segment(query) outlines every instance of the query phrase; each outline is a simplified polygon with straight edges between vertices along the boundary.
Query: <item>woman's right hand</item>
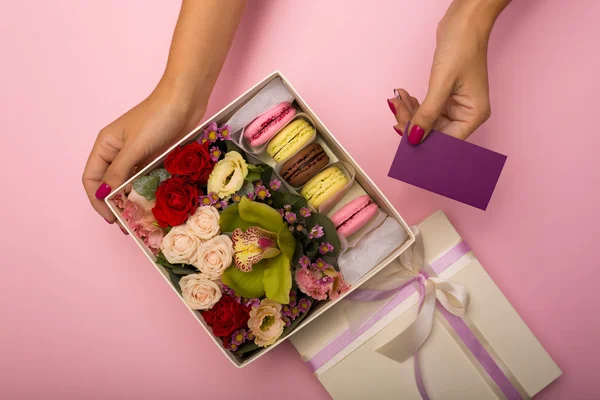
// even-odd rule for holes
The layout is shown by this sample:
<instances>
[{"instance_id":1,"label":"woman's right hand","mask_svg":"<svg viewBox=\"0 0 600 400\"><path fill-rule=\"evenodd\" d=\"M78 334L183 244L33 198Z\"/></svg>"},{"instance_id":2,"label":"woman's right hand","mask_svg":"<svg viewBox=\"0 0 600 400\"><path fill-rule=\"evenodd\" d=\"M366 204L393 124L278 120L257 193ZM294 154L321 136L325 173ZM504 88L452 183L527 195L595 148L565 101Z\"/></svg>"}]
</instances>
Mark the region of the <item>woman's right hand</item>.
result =
<instances>
[{"instance_id":1,"label":"woman's right hand","mask_svg":"<svg viewBox=\"0 0 600 400\"><path fill-rule=\"evenodd\" d=\"M178 88L178 84L167 79L163 79L150 96L100 131L87 161L82 179L86 193L93 207L108 223L115 222L115 217L103 200L109 193L127 180L135 171L140 169L171 146L176 141L191 131L202 118L206 109L206 101L198 101L196 96L186 93Z\"/></svg>"}]
</instances>

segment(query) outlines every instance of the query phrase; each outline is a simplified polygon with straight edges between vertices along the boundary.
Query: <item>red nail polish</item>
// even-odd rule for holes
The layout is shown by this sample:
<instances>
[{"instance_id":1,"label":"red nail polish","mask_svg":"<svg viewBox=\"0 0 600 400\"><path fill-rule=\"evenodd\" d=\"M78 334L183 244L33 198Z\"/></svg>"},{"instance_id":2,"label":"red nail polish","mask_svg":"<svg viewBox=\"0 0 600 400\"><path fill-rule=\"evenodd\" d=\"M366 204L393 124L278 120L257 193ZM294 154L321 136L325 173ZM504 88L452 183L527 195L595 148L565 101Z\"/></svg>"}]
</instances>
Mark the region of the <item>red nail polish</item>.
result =
<instances>
[{"instance_id":1,"label":"red nail polish","mask_svg":"<svg viewBox=\"0 0 600 400\"><path fill-rule=\"evenodd\" d=\"M127 235L129 234L123 227L119 226L119 227L123 233L123 234Z\"/></svg>"},{"instance_id":2,"label":"red nail polish","mask_svg":"<svg viewBox=\"0 0 600 400\"><path fill-rule=\"evenodd\" d=\"M102 183L98 188L95 194L96 198L100 200L104 199L105 198L109 195L111 191L111 187L105 183Z\"/></svg>"},{"instance_id":3,"label":"red nail polish","mask_svg":"<svg viewBox=\"0 0 600 400\"><path fill-rule=\"evenodd\" d=\"M400 136L404 136L403 135L402 131L394 126L393 128Z\"/></svg>"},{"instance_id":4,"label":"red nail polish","mask_svg":"<svg viewBox=\"0 0 600 400\"><path fill-rule=\"evenodd\" d=\"M388 105L391 111L395 116L396 112L396 109L393 103L388 99L388 101L387 99Z\"/></svg>"},{"instance_id":5,"label":"red nail polish","mask_svg":"<svg viewBox=\"0 0 600 400\"><path fill-rule=\"evenodd\" d=\"M104 220L109 224L110 224L114 223L112 222L107 219Z\"/></svg>"},{"instance_id":6,"label":"red nail polish","mask_svg":"<svg viewBox=\"0 0 600 400\"><path fill-rule=\"evenodd\" d=\"M416 145L420 143L425 133L424 129L417 125L413 125L410 131L409 136L409 143L412 145Z\"/></svg>"}]
</instances>

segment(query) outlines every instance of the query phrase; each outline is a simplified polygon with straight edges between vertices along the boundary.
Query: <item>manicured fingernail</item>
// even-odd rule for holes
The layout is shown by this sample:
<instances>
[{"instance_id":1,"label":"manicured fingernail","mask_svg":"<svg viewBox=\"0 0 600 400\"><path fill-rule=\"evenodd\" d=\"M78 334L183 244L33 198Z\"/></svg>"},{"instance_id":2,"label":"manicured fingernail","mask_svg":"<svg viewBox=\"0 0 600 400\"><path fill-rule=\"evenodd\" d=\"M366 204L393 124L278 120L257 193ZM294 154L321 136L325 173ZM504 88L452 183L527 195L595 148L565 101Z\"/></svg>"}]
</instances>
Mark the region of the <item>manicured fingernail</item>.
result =
<instances>
[{"instance_id":1,"label":"manicured fingernail","mask_svg":"<svg viewBox=\"0 0 600 400\"><path fill-rule=\"evenodd\" d=\"M129 234L123 227L119 226L119 227L124 234L127 235Z\"/></svg>"},{"instance_id":2,"label":"manicured fingernail","mask_svg":"<svg viewBox=\"0 0 600 400\"><path fill-rule=\"evenodd\" d=\"M112 222L107 219L104 220L109 224L110 224L114 223Z\"/></svg>"},{"instance_id":3,"label":"manicured fingernail","mask_svg":"<svg viewBox=\"0 0 600 400\"><path fill-rule=\"evenodd\" d=\"M393 129L401 136L403 135L402 131L394 126Z\"/></svg>"},{"instance_id":4,"label":"manicured fingernail","mask_svg":"<svg viewBox=\"0 0 600 400\"><path fill-rule=\"evenodd\" d=\"M413 125L410 131L409 136L409 143L412 145L416 145L420 143L423 137L425 132L424 129L417 125Z\"/></svg>"},{"instance_id":5,"label":"manicured fingernail","mask_svg":"<svg viewBox=\"0 0 600 400\"><path fill-rule=\"evenodd\" d=\"M391 111L395 116L396 112L396 109L393 103L388 99L388 101L387 99L388 105Z\"/></svg>"},{"instance_id":6,"label":"manicured fingernail","mask_svg":"<svg viewBox=\"0 0 600 400\"><path fill-rule=\"evenodd\" d=\"M101 200L105 198L109 195L111 191L111 187L105 183L102 183L97 190L95 194L96 198L100 200Z\"/></svg>"}]
</instances>

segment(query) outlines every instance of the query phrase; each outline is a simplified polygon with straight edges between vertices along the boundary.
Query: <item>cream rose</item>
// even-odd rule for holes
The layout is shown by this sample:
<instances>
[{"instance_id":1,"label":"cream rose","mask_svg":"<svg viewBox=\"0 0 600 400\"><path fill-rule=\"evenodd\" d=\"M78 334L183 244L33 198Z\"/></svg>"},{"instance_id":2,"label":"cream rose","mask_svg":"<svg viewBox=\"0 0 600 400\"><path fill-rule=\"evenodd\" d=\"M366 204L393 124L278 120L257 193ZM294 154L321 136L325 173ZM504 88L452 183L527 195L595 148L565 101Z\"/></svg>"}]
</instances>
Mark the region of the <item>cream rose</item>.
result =
<instances>
[{"instance_id":1,"label":"cream rose","mask_svg":"<svg viewBox=\"0 0 600 400\"><path fill-rule=\"evenodd\" d=\"M220 235L202 244L198 249L192 264L203 273L207 275L212 279L215 280L219 279L225 270L232 264L233 254L233 244L231 239L225 235Z\"/></svg>"},{"instance_id":2,"label":"cream rose","mask_svg":"<svg viewBox=\"0 0 600 400\"><path fill-rule=\"evenodd\" d=\"M188 218L186 224L200 239L207 240L212 238L220 233L219 218L219 212L214 206L202 206L197 208L196 212Z\"/></svg>"},{"instance_id":3,"label":"cream rose","mask_svg":"<svg viewBox=\"0 0 600 400\"><path fill-rule=\"evenodd\" d=\"M207 190L210 193L215 193L220 199L227 199L233 194L240 190L244 183L244 179L248 173L248 167L243 157L237 151L231 151L226 153L225 157L216 164L208 179Z\"/></svg>"},{"instance_id":4,"label":"cream rose","mask_svg":"<svg viewBox=\"0 0 600 400\"><path fill-rule=\"evenodd\" d=\"M189 264L193 261L198 248L202 243L201 239L197 237L195 233L187 225L181 225L172 228L171 230L163 239L160 246L163 254L168 261L173 264L178 264L182 263Z\"/></svg>"},{"instance_id":5,"label":"cream rose","mask_svg":"<svg viewBox=\"0 0 600 400\"><path fill-rule=\"evenodd\" d=\"M180 279L179 284L181 288L183 298L190 307L195 310L207 310L213 307L220 299L222 295L219 286L214 282L206 274L189 274Z\"/></svg>"},{"instance_id":6,"label":"cream rose","mask_svg":"<svg viewBox=\"0 0 600 400\"><path fill-rule=\"evenodd\" d=\"M260 303L258 307L254 307L250 312L250 316L248 322L248 326L255 336L255 344L259 346L264 347L273 344L282 334L286 323L281 319L281 313L282 305L272 300L267 299L263 299Z\"/></svg>"}]
</instances>

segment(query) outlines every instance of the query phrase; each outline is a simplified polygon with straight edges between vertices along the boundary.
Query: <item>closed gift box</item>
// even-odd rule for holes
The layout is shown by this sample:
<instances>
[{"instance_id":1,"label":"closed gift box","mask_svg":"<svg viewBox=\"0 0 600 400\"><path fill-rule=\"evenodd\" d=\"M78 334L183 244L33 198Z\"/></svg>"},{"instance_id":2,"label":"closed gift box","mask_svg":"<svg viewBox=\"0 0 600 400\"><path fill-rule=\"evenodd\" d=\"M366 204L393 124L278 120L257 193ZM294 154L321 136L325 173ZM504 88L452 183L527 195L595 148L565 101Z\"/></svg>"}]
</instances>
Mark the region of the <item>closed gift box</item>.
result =
<instances>
[{"instance_id":1,"label":"closed gift box","mask_svg":"<svg viewBox=\"0 0 600 400\"><path fill-rule=\"evenodd\" d=\"M417 399L428 396L433 399L472 399L531 398L562 374L560 370L489 276L467 245L461 238L443 212L438 211L423 222L417 228L417 244L422 241L424 264L428 273L420 282L417 274L410 284L382 301L366 315L362 301L351 300L350 296L325 313L320 320L292 338L292 343L334 399ZM433 322L430 334L421 335L424 342L418 349L418 363L413 356L403 361L404 356L411 354L410 345L412 329L421 323L427 299L418 311L422 295L415 286L429 287L426 279L436 275L434 296L442 303L449 298L459 314L456 300L462 296L455 288L462 288L469 294L464 318L454 316L438 303L431 318ZM377 278L397 276L405 267L397 259L357 291L377 287ZM456 297L440 294L443 289L453 293ZM353 318L363 319L359 325L353 325ZM419 384L426 390L425 396L420 395ZM448 285L457 287L448 290Z\"/></svg>"},{"instance_id":2,"label":"closed gift box","mask_svg":"<svg viewBox=\"0 0 600 400\"><path fill-rule=\"evenodd\" d=\"M245 149L240 135L243 129L255 118L274 105L284 101L292 103L300 115L309 120L316 129L317 134L313 140L321 144L328 154L331 162L351 171L351 184L347 190L340 194L341 198L335 199L342 204L352 198L367 193L378 206L386 222L393 221L396 231L398 240L388 247L385 253L376 258L372 258L372 264L355 273L349 293L371 277L406 250L414 240L413 234L398 212L385 197L373 182L345 150L280 72L274 72L195 129L159 157L114 191L106 198L106 202L123 226L127 224L113 200L135 181L161 165L169 153L179 146L195 140L201 131L211 123L226 124L231 127L231 135L240 138L240 146ZM242 358L224 349L222 341L214 335L199 311L192 310L182 299L183 303L212 338L223 353L236 367L243 367L260 357L297 332L301 330L331 307L336 301L321 302L311 309L308 315L287 335L282 337L274 344L256 351L250 356ZM135 240L153 266L158 270L177 295L181 298L164 267L155 263L157 257L148 248L141 239L131 233L130 237ZM265 155L246 151L250 156L277 169L277 165ZM334 203L328 209L320 211L329 215L338 208ZM387 226L391 224L381 224Z\"/></svg>"}]
</instances>

